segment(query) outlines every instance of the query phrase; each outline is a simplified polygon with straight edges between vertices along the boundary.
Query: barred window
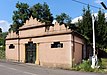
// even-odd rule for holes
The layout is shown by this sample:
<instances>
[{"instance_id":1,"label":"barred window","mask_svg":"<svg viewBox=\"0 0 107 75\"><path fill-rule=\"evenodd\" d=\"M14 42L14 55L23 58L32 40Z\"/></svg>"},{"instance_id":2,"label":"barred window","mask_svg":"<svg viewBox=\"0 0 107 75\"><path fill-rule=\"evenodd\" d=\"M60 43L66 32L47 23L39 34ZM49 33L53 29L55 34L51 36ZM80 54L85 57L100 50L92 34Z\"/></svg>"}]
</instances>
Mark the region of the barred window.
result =
<instances>
[{"instance_id":1,"label":"barred window","mask_svg":"<svg viewBox=\"0 0 107 75\"><path fill-rule=\"evenodd\" d=\"M51 48L63 48L63 43L57 42L53 42L55 43L51 44Z\"/></svg>"}]
</instances>

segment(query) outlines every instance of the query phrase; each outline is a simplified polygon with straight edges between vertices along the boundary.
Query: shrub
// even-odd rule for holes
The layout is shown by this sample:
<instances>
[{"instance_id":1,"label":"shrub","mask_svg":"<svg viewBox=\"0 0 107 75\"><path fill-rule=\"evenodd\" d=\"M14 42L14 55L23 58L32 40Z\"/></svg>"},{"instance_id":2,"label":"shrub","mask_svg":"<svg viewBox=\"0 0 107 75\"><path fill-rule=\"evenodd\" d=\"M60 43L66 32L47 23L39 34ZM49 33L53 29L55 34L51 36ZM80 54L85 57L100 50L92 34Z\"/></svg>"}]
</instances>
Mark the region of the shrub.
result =
<instances>
[{"instance_id":1,"label":"shrub","mask_svg":"<svg viewBox=\"0 0 107 75\"><path fill-rule=\"evenodd\" d=\"M5 59L5 47L3 46L4 47L0 47L0 59Z\"/></svg>"},{"instance_id":2,"label":"shrub","mask_svg":"<svg viewBox=\"0 0 107 75\"><path fill-rule=\"evenodd\" d=\"M98 68L93 69L92 67L91 69L91 62L88 60L83 60L83 62L81 64L77 65L75 65L73 69L77 71L81 71L92 72L104 72L104 70L102 68L103 64L102 66L101 61L99 65L101 66L101 67L97 69Z\"/></svg>"},{"instance_id":3,"label":"shrub","mask_svg":"<svg viewBox=\"0 0 107 75\"><path fill-rule=\"evenodd\" d=\"M92 72L93 70L91 67L91 62L89 60L85 60L79 65L78 65L80 69L80 70L84 71L88 71Z\"/></svg>"}]
</instances>

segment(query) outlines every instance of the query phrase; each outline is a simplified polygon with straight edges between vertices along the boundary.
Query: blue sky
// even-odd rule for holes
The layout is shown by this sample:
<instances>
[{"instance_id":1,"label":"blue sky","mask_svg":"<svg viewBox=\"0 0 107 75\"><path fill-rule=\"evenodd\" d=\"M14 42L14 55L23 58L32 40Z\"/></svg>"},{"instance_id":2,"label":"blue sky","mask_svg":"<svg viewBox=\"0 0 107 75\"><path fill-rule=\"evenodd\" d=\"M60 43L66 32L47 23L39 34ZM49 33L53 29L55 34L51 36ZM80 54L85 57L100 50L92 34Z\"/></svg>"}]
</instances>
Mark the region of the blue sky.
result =
<instances>
[{"instance_id":1,"label":"blue sky","mask_svg":"<svg viewBox=\"0 0 107 75\"><path fill-rule=\"evenodd\" d=\"M1 27L3 31L7 31L7 28L8 30L10 24L12 23L12 19L13 11L16 10L15 5L18 1L21 2L27 3L30 7L31 6L39 2L39 3L43 3L46 2L49 6L53 15L54 16L64 12L65 13L69 15L70 15L70 18L71 16L73 20L75 18L82 15L82 11L83 7L85 7L87 6L73 1L71 0L1 0L0 3L1 3L0 6L0 11L1 9L0 14L0 27ZM98 3L101 1L105 2L105 5L106 3L105 1L107 0L76 0L79 1L92 5L93 5L97 7L101 7L102 9L102 6ZM92 9L95 13L99 10L98 9L91 7L91 11ZM106 12L105 9L104 11Z\"/></svg>"}]
</instances>

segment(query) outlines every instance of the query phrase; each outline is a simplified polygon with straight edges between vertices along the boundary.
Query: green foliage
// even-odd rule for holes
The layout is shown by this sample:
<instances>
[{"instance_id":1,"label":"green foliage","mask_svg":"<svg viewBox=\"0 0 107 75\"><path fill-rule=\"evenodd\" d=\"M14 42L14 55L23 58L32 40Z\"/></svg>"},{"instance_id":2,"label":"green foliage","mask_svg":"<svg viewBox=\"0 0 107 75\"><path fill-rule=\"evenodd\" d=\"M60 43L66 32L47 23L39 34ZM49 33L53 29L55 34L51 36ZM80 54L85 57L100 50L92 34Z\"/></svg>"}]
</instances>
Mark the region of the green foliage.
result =
<instances>
[{"instance_id":1,"label":"green foliage","mask_svg":"<svg viewBox=\"0 0 107 75\"><path fill-rule=\"evenodd\" d=\"M89 5L86 10L84 7L83 9L83 13L82 20L79 20L78 23L78 27L77 31L83 35L83 36L87 37L88 43L92 43L92 19L90 9Z\"/></svg>"},{"instance_id":2,"label":"green foliage","mask_svg":"<svg viewBox=\"0 0 107 75\"><path fill-rule=\"evenodd\" d=\"M5 46L5 39L7 35L7 32L3 32L1 35L0 40L0 46Z\"/></svg>"},{"instance_id":3,"label":"green foliage","mask_svg":"<svg viewBox=\"0 0 107 75\"><path fill-rule=\"evenodd\" d=\"M30 8L31 16L32 14L33 18L37 18L39 21L44 22L47 24L51 24L53 20L53 17L51 13L48 5L44 2L44 4L43 4L38 3L34 5Z\"/></svg>"},{"instance_id":4,"label":"green foliage","mask_svg":"<svg viewBox=\"0 0 107 75\"><path fill-rule=\"evenodd\" d=\"M102 68L107 69L107 58L101 58L101 64Z\"/></svg>"},{"instance_id":5,"label":"green foliage","mask_svg":"<svg viewBox=\"0 0 107 75\"><path fill-rule=\"evenodd\" d=\"M53 20L53 17L50 11L49 7L46 3L42 4L38 3L31 7L28 7L30 6L26 3L22 3L18 2L17 4L16 2L16 6L17 10L13 11L13 15L12 20L13 18L13 23L14 24L10 25L10 27L9 31L14 30L12 31L18 32L19 26L20 28L23 24L24 26L25 21L31 17L32 16L34 17L32 18L37 18L39 21L44 22L47 24L51 24Z\"/></svg>"},{"instance_id":6,"label":"green foliage","mask_svg":"<svg viewBox=\"0 0 107 75\"><path fill-rule=\"evenodd\" d=\"M2 38L0 38L0 45L1 47L4 43L4 39Z\"/></svg>"},{"instance_id":7,"label":"green foliage","mask_svg":"<svg viewBox=\"0 0 107 75\"><path fill-rule=\"evenodd\" d=\"M76 71L77 69L79 72L79 70L83 71L87 71L92 72L93 70L91 67L91 62L84 60L81 64L77 65L74 67Z\"/></svg>"},{"instance_id":8,"label":"green foliage","mask_svg":"<svg viewBox=\"0 0 107 75\"><path fill-rule=\"evenodd\" d=\"M107 39L107 23L105 17L105 13L100 10L98 11L98 15L95 19L95 36L96 46L99 50L99 48L102 49L107 48L107 43L106 45ZM83 8L83 11L82 20L78 20L78 27L77 31L83 35L85 38L86 36L87 41L88 39L88 44L92 44L93 36L92 38L93 34L92 31L93 33L92 26L92 18L91 14L93 13L90 12L90 8L88 5L87 9Z\"/></svg>"},{"instance_id":9,"label":"green foliage","mask_svg":"<svg viewBox=\"0 0 107 75\"><path fill-rule=\"evenodd\" d=\"M5 46L0 46L0 59L5 59Z\"/></svg>"},{"instance_id":10,"label":"green foliage","mask_svg":"<svg viewBox=\"0 0 107 75\"><path fill-rule=\"evenodd\" d=\"M98 12L98 17L96 21L95 28L95 32L96 40L96 44L97 48L101 48L102 49L107 48L106 45L107 47L106 41L107 43L107 24L105 18L105 13L100 10Z\"/></svg>"},{"instance_id":11,"label":"green foliage","mask_svg":"<svg viewBox=\"0 0 107 75\"><path fill-rule=\"evenodd\" d=\"M68 15L64 13L59 14L61 15L56 15L56 19L59 24L60 22L60 26L62 24L68 25L68 27L71 23L71 17Z\"/></svg>"},{"instance_id":12,"label":"green foliage","mask_svg":"<svg viewBox=\"0 0 107 75\"><path fill-rule=\"evenodd\" d=\"M13 15L12 20L13 18L13 24L12 24L10 29L9 30L17 31L18 28L24 24L27 19L29 19L29 13L30 15L29 9L29 5L26 3L22 3L18 2L17 4L16 2L16 6L17 10L13 11Z\"/></svg>"},{"instance_id":13,"label":"green foliage","mask_svg":"<svg viewBox=\"0 0 107 75\"><path fill-rule=\"evenodd\" d=\"M74 66L73 70L79 71L92 72L101 72L101 73L105 72L101 65L99 65L102 67L98 68L94 68L96 69L91 68L91 62L88 60L84 60L81 64L77 65ZM99 63L101 64L101 62Z\"/></svg>"},{"instance_id":14,"label":"green foliage","mask_svg":"<svg viewBox=\"0 0 107 75\"><path fill-rule=\"evenodd\" d=\"M0 59L5 59L5 40L7 33L8 32L3 32L2 34L1 32L0 41Z\"/></svg>"},{"instance_id":15,"label":"green foliage","mask_svg":"<svg viewBox=\"0 0 107 75\"><path fill-rule=\"evenodd\" d=\"M76 24L71 24L71 17L68 15L64 13L59 14L61 15L56 15L56 19L57 21L60 25L64 24L66 28L68 25L69 29L74 30L76 30L77 29Z\"/></svg>"},{"instance_id":16,"label":"green foliage","mask_svg":"<svg viewBox=\"0 0 107 75\"><path fill-rule=\"evenodd\" d=\"M2 32L4 33L0 33L0 59L5 59L5 40L7 33L8 32Z\"/></svg>"}]
</instances>

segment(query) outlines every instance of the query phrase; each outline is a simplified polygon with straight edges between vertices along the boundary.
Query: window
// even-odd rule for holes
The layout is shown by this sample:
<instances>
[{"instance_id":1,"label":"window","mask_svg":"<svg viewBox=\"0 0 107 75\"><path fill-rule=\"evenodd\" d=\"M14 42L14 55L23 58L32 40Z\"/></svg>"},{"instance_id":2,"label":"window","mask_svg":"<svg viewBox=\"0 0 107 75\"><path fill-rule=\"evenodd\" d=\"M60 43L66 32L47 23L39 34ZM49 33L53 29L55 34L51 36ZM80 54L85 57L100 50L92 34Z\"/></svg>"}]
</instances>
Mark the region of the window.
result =
<instances>
[{"instance_id":1,"label":"window","mask_svg":"<svg viewBox=\"0 0 107 75\"><path fill-rule=\"evenodd\" d=\"M16 47L12 44L10 44L9 49L14 49Z\"/></svg>"},{"instance_id":2,"label":"window","mask_svg":"<svg viewBox=\"0 0 107 75\"><path fill-rule=\"evenodd\" d=\"M51 44L51 48L63 48L63 43L57 42L53 42L55 43Z\"/></svg>"}]
</instances>

